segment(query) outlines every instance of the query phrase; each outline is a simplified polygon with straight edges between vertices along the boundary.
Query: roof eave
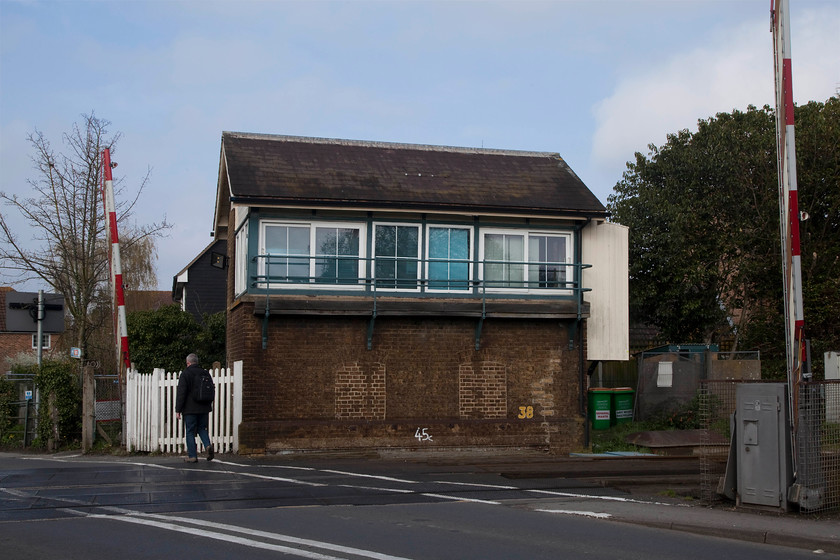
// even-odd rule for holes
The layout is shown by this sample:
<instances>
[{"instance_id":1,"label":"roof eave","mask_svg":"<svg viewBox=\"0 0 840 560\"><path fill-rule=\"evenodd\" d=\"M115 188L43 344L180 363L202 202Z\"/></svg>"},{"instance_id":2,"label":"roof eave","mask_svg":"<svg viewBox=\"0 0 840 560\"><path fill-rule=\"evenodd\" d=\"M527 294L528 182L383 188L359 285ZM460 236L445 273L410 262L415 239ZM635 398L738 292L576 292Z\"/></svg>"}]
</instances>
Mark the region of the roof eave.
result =
<instances>
[{"instance_id":1,"label":"roof eave","mask_svg":"<svg viewBox=\"0 0 840 560\"><path fill-rule=\"evenodd\" d=\"M339 208L344 210L355 209L362 209L442 213L465 213L471 215L500 215L523 216L568 217L587 219L607 218L609 214L606 210L559 208L507 207L487 205L431 204L399 201L401 202L357 200L280 199L276 198L231 196L230 203L239 205L250 206L318 209L330 209Z\"/></svg>"}]
</instances>

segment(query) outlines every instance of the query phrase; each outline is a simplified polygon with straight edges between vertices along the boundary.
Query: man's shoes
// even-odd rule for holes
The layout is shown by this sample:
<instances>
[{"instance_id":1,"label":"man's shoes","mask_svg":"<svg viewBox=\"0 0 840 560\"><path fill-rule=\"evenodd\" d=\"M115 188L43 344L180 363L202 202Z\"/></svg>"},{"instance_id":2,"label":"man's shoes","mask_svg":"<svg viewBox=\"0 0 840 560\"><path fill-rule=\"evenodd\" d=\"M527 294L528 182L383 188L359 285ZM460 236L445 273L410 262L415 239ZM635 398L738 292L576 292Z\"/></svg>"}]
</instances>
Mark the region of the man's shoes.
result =
<instances>
[{"instance_id":1,"label":"man's shoes","mask_svg":"<svg viewBox=\"0 0 840 560\"><path fill-rule=\"evenodd\" d=\"M215 455L214 450L214 446L211 444L207 449L207 461L211 461L213 460Z\"/></svg>"},{"instance_id":2,"label":"man's shoes","mask_svg":"<svg viewBox=\"0 0 840 560\"><path fill-rule=\"evenodd\" d=\"M198 461L197 457L188 457L184 459L184 462L189 463L197 463Z\"/></svg>"}]
</instances>

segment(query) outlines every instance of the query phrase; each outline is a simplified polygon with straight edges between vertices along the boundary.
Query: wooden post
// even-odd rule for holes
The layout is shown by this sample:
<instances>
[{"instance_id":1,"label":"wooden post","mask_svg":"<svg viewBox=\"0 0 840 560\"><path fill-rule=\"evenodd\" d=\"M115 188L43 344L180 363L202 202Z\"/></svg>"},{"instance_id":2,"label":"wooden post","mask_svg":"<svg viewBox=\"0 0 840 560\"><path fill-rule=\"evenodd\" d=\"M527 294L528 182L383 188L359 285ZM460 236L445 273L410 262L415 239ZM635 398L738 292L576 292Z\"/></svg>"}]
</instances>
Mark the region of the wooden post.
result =
<instances>
[{"instance_id":1,"label":"wooden post","mask_svg":"<svg viewBox=\"0 0 840 560\"><path fill-rule=\"evenodd\" d=\"M92 447L94 439L95 421L95 401L94 378L94 369L90 366L83 367L82 394L82 444L83 452L88 452Z\"/></svg>"}]
</instances>

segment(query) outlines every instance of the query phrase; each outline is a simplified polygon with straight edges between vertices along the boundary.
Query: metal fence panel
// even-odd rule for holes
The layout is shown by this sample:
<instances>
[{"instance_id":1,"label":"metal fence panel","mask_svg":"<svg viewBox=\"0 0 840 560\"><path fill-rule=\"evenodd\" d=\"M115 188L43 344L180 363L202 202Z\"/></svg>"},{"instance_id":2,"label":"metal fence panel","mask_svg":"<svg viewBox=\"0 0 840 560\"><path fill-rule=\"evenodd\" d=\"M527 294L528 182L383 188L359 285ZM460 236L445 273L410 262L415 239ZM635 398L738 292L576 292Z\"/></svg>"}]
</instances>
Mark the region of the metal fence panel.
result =
<instances>
[{"instance_id":1,"label":"metal fence panel","mask_svg":"<svg viewBox=\"0 0 840 560\"><path fill-rule=\"evenodd\" d=\"M840 510L840 380L828 380L801 384L793 390L798 392L797 435L795 445L796 473L795 487L799 488L799 504L802 510L811 513ZM710 505L719 499L717 492L718 481L714 473L720 470L712 468L715 462L725 461L729 450L727 445L725 454L720 446L710 444L713 433L723 436L727 442L731 442L730 418L736 407L736 389L739 383L762 382L756 381L705 380L700 385L700 408L701 424L705 433L701 453L701 489L703 502Z\"/></svg>"}]
</instances>

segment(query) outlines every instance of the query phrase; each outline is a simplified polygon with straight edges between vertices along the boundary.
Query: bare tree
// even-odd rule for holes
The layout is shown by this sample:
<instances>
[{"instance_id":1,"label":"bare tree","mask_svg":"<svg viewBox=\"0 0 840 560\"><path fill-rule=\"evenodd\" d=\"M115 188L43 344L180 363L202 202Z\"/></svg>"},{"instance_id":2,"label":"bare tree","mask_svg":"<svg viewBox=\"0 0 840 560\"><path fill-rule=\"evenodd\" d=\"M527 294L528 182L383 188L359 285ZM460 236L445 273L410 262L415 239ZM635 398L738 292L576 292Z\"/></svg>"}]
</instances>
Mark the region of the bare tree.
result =
<instances>
[{"instance_id":1,"label":"bare tree","mask_svg":"<svg viewBox=\"0 0 840 560\"><path fill-rule=\"evenodd\" d=\"M75 343L85 352L89 340L99 321L92 312L108 291L108 253L105 218L100 190L102 181L101 152L108 147L113 155L120 133L109 135L109 121L98 118L91 112L62 137L65 152L56 153L43 133L37 130L27 137L34 151L32 158L37 174L27 182L33 189L32 196L23 198L0 191L0 199L19 214L29 225L33 234L31 239L20 236L4 215L0 212L0 268L17 277L17 282L40 278L57 292L63 294ZM148 170L130 198L117 204L117 218L121 225L120 240L127 256L124 276L136 287L154 284L154 241L170 227L165 218L159 223L143 226L126 227L133 208L148 182L150 174ZM116 198L125 193L120 181L114 180Z\"/></svg>"}]
</instances>

